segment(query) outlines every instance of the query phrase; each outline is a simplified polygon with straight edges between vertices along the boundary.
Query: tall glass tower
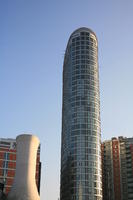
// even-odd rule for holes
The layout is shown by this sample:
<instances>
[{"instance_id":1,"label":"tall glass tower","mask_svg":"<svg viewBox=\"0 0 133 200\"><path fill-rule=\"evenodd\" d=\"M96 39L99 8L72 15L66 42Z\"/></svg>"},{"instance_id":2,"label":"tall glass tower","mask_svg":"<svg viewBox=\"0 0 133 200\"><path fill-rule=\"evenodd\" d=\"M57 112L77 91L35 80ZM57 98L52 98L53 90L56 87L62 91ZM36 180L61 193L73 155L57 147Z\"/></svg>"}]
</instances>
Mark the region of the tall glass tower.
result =
<instances>
[{"instance_id":1,"label":"tall glass tower","mask_svg":"<svg viewBox=\"0 0 133 200\"><path fill-rule=\"evenodd\" d=\"M65 54L63 70L63 96L62 119L62 136L61 159L61 177L60 200L102 200L101 159L101 141L100 118L100 108L99 85L98 62L98 48L97 39L95 33L91 30L87 28L80 28L72 33L68 42Z\"/></svg>"}]
</instances>

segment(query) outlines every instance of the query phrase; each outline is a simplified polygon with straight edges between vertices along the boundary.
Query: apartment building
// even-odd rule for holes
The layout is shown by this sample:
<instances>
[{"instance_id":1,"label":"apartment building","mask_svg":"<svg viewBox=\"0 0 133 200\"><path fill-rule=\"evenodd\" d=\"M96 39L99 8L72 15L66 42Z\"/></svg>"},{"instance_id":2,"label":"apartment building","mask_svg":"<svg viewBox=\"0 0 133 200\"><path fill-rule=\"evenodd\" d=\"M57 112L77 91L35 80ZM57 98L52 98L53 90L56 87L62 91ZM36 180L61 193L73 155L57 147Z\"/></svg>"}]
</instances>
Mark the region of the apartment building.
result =
<instances>
[{"instance_id":1,"label":"apartment building","mask_svg":"<svg viewBox=\"0 0 133 200\"><path fill-rule=\"evenodd\" d=\"M102 171L103 175L102 179L103 183L103 200L133 200L133 138L129 138L119 137L117 138L112 138L111 140L105 141L102 144Z\"/></svg>"}]
</instances>

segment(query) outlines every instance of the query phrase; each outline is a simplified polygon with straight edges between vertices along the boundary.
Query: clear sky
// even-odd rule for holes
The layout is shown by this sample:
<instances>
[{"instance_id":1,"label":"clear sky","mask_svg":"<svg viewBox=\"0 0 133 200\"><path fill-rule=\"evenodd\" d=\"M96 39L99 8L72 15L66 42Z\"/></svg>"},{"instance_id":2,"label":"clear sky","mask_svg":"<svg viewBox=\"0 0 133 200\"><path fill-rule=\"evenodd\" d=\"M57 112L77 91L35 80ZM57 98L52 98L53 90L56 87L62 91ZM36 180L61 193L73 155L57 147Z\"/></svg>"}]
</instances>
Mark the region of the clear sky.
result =
<instances>
[{"instance_id":1,"label":"clear sky","mask_svg":"<svg viewBox=\"0 0 133 200\"><path fill-rule=\"evenodd\" d=\"M56 200L59 196L60 162L61 124L62 94L62 69L64 53L70 34L76 29L83 26L91 28L97 35L99 42L99 56L100 78L101 112L102 134L102 140L112 138L110 137L121 135L129 137L133 137L133 0L0 0L0 137L6 138L9 137L14 138L19 134L26 132L30 132L35 134L40 138L41 144L42 177L41 184L41 200Z\"/></svg>"}]
</instances>

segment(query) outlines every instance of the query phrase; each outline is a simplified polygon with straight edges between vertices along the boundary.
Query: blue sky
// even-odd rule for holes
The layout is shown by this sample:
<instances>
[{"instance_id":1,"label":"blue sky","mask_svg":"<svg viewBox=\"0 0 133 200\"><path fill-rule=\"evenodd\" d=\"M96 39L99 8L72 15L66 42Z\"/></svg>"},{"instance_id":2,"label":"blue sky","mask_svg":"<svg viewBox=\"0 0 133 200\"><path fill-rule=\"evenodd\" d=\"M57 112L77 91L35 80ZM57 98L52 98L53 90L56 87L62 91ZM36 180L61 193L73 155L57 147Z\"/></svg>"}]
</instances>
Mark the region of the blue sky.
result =
<instances>
[{"instance_id":1,"label":"blue sky","mask_svg":"<svg viewBox=\"0 0 133 200\"><path fill-rule=\"evenodd\" d=\"M62 104L62 69L64 52L70 35L75 29L84 26L91 28L96 33L99 43L99 58L100 80L101 110L102 139L109 139L113 136L123 135L129 137L133 136L133 125L132 121L133 117L133 46L133 0L113 0L109 1L105 0L66 0L68 1L60 0L50 1L42 0L1 0L0 3L0 137L16 137L16 135L26 132L30 132L35 134L40 138L41 144L42 175L41 188L41 200L45 198L47 200L57 199L59 195L60 161L61 114Z\"/></svg>"}]
</instances>

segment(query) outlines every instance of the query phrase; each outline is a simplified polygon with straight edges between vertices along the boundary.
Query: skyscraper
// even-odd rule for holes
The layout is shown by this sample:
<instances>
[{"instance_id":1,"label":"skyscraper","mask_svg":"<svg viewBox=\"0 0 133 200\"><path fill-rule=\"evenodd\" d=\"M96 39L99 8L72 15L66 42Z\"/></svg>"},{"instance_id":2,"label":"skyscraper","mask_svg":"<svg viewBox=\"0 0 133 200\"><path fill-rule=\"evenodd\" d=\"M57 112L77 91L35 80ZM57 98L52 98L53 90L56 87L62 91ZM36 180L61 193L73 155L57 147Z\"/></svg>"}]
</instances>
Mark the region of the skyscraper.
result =
<instances>
[{"instance_id":1,"label":"skyscraper","mask_svg":"<svg viewBox=\"0 0 133 200\"><path fill-rule=\"evenodd\" d=\"M64 59L63 74L63 90L62 125L61 164L61 177L60 200L101 200L102 198L101 158L101 141L100 118L100 108L99 85L98 62L98 42L95 33L91 30L87 28L80 28L75 31L71 35L69 40L67 46Z\"/></svg>"}]
</instances>

